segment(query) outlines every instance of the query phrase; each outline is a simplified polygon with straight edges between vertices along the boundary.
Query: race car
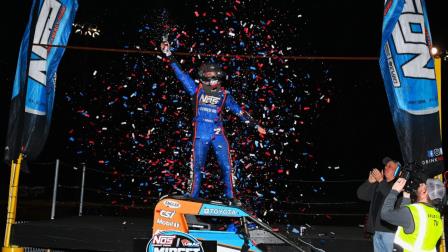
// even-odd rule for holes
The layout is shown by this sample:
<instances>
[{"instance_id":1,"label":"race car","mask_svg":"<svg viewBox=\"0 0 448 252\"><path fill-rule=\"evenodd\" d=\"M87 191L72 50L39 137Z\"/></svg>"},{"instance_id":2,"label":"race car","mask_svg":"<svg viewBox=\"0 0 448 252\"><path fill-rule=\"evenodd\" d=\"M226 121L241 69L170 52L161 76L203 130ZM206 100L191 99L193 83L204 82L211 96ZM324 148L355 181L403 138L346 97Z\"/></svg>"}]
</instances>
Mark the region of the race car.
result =
<instances>
[{"instance_id":1,"label":"race car","mask_svg":"<svg viewBox=\"0 0 448 252\"><path fill-rule=\"evenodd\" d=\"M232 252L249 251L253 252L266 251L323 251L302 240L298 239L294 242L290 240L285 236L279 233L275 232L266 224L259 219L247 213L244 209L234 206L225 205L221 202L200 200L176 196L166 196L161 198L155 208L153 224L153 237L161 232L170 231L184 233L197 239L202 245L205 252Z\"/></svg>"}]
</instances>

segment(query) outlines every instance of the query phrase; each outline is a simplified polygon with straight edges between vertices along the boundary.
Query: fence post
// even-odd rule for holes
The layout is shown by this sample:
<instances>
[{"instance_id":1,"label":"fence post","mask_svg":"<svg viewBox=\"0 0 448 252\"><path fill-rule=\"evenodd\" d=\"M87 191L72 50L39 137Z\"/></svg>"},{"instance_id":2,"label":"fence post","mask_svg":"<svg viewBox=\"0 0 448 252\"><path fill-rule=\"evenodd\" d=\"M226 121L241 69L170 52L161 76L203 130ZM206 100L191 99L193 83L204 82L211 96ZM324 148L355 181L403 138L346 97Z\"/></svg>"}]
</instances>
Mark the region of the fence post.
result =
<instances>
[{"instance_id":1,"label":"fence post","mask_svg":"<svg viewBox=\"0 0 448 252\"><path fill-rule=\"evenodd\" d=\"M82 177L81 186L80 200L79 211L79 216L82 216L83 210L84 191L85 179L86 165L87 164L83 163Z\"/></svg>"},{"instance_id":2,"label":"fence post","mask_svg":"<svg viewBox=\"0 0 448 252\"><path fill-rule=\"evenodd\" d=\"M59 168L60 160L58 159L56 159L55 172L54 179L53 194L52 199L51 216L51 220L54 220L55 216L56 200L57 197L58 181Z\"/></svg>"}]
</instances>

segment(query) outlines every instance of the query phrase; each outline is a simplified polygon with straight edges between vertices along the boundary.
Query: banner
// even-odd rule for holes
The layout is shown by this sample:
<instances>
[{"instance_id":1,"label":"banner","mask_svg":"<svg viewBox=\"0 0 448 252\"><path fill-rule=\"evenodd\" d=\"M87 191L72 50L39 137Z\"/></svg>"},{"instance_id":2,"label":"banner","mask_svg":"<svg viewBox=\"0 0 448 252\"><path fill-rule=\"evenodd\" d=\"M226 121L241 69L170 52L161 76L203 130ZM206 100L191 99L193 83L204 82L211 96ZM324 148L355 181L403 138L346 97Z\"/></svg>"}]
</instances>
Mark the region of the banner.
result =
<instances>
[{"instance_id":1,"label":"banner","mask_svg":"<svg viewBox=\"0 0 448 252\"><path fill-rule=\"evenodd\" d=\"M49 131L53 106L56 82L56 70L66 48L60 47L54 47L50 45L66 45L71 32L74 19L78 6L77 0L33 0L30 16L21 44L13 88L5 151L5 162L16 159L21 151L28 160L35 159L43 148Z\"/></svg>"},{"instance_id":2,"label":"banner","mask_svg":"<svg viewBox=\"0 0 448 252\"><path fill-rule=\"evenodd\" d=\"M425 4L425 0L386 0L385 4L380 59L380 66L395 128L399 140L404 162L417 162L421 164L426 174L431 176L441 173L444 169L439 122L439 107L435 72L434 67L434 60L430 53L431 39Z\"/></svg>"}]
</instances>

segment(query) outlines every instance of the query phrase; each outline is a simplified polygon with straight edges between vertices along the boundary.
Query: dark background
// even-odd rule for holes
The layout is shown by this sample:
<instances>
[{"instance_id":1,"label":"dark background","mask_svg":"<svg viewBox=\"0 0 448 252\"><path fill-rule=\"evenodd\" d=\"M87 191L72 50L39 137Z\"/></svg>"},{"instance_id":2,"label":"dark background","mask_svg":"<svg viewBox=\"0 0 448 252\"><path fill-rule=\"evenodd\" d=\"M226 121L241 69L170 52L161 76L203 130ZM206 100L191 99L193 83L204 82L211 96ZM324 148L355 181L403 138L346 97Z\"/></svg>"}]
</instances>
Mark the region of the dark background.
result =
<instances>
[{"instance_id":1,"label":"dark background","mask_svg":"<svg viewBox=\"0 0 448 252\"><path fill-rule=\"evenodd\" d=\"M400 159L400 153L377 61L365 62L326 62L336 82L333 102L321 113L313 131L316 137L315 147L316 159L321 167L338 165L342 168L337 178L343 180L359 180L367 178L368 171L373 167L381 167L381 158L386 155ZM378 56L380 47L383 1L282 1L276 2L272 1L272 8L293 8L303 9L307 24L307 36L303 38L309 43L311 49L303 55L314 56ZM166 8L176 23L191 24L193 9L189 8L194 4L184 4L180 1L100 1L79 0L80 7L76 19L98 24L103 30L102 38L95 40L89 40L72 35L69 44L111 47L116 47L121 44L111 34L115 34L128 24L137 22L136 9ZM0 145L3 150L7 124L12 84L13 83L19 47L29 14L30 1L13 1L5 10L0 25L3 34L1 39L0 80L2 84L0 103L3 118L0 127ZM69 61L72 51L67 50L59 68L59 85L57 90L52 127L45 149L38 161L43 162L52 161L56 158L65 158L68 154L63 147L67 144L64 130L70 122L66 116L61 98L65 89L63 85L70 85L69 80L63 75L72 76L74 71L82 75L90 66L88 61L80 65ZM448 45L448 39L446 31L443 1L428 1L427 6L434 45L444 50ZM9 175L8 167L2 163L0 171L2 199L7 199L6 195ZM354 186L347 188L342 187L331 197L336 197L339 193L342 199L356 201ZM39 172L32 172L32 177L26 175L21 183L30 184L40 180L48 181L41 177L51 175L51 171L44 175L39 175ZM318 179L321 174L313 174L308 177L296 179ZM208 5L207 1L198 1L199 5ZM75 52L81 54L85 52Z\"/></svg>"}]
</instances>

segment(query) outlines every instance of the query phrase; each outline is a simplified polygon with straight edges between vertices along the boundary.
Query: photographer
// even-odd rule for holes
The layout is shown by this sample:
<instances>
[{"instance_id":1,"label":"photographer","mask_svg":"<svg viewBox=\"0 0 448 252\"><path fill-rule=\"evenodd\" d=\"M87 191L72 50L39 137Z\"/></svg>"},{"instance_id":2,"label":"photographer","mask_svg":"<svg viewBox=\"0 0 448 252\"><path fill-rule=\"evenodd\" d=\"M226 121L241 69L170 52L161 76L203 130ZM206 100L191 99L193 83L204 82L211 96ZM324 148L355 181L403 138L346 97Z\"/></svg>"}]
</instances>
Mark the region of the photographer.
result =
<instances>
[{"instance_id":1,"label":"photographer","mask_svg":"<svg viewBox=\"0 0 448 252\"><path fill-rule=\"evenodd\" d=\"M411 177L409 185L405 188L407 180L404 178L399 178L394 184L391 191L385 200L381 212L381 218L390 223L399 226L395 235L394 244L394 251L417 251L421 252L428 251L436 251L436 245L443 232L443 223L441 218L440 211L436 206L440 206L445 195L445 186L440 180L430 179L425 180L421 175L420 177ZM398 209L394 209L394 205L400 192L404 189L402 206ZM410 192L416 193L416 203L410 205Z\"/></svg>"},{"instance_id":2,"label":"photographer","mask_svg":"<svg viewBox=\"0 0 448 252\"><path fill-rule=\"evenodd\" d=\"M380 216L380 212L384 201L391 189L395 178L399 170L399 162L395 161L388 157L384 157L382 161L385 170L381 171L376 168L370 171L368 179L358 188L357 195L359 199L370 202L369 212L366 227L367 232L374 234L373 237L373 246L375 252L392 251L393 245L393 241L396 229L397 227L381 220Z\"/></svg>"}]
</instances>

